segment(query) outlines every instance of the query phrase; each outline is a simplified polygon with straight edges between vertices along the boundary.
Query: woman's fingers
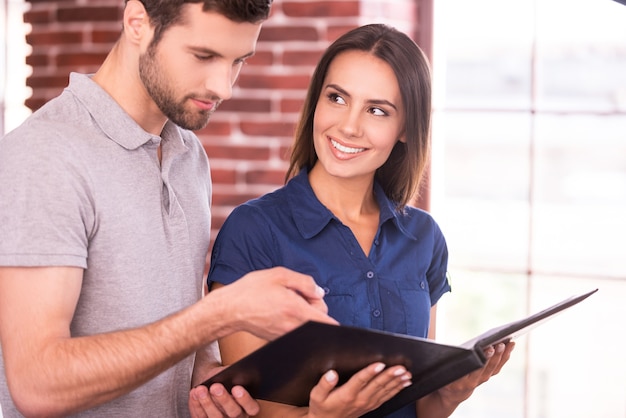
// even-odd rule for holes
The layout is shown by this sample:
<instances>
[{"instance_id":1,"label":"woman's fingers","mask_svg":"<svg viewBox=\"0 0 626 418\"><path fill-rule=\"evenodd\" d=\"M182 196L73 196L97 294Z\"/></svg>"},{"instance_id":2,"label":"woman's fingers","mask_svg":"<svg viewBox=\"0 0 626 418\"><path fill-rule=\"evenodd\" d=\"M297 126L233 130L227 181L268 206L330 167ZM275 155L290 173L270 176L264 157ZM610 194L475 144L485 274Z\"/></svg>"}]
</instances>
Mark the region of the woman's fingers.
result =
<instances>
[{"instance_id":1,"label":"woman's fingers","mask_svg":"<svg viewBox=\"0 0 626 418\"><path fill-rule=\"evenodd\" d=\"M358 416L376 408L394 396L404 388L411 384L411 374L402 366L394 366L386 369L384 363L376 362L357 372L346 382L338 387L338 377L336 371L330 371L325 374L311 392L309 410L311 416L339 416L343 417Z\"/></svg>"}]
</instances>

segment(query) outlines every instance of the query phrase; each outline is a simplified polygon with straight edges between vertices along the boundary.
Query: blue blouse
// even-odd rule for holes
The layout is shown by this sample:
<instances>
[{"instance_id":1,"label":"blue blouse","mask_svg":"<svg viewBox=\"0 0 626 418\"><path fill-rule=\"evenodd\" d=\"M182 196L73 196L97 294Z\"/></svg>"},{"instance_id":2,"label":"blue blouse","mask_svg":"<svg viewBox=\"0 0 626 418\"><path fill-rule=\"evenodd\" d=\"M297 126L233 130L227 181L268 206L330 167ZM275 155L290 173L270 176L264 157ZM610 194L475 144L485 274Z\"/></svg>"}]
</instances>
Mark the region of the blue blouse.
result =
<instances>
[{"instance_id":1,"label":"blue blouse","mask_svg":"<svg viewBox=\"0 0 626 418\"><path fill-rule=\"evenodd\" d=\"M344 325L370 328L426 338L429 329L430 309L450 287L447 277L447 248L444 237L437 224L426 211L407 206L402 213L396 211L394 203L388 199L379 185L375 184L375 195L380 208L380 222L370 253L365 255L352 232L317 199L309 183L307 170L303 170L283 187L274 192L248 202L234 209L221 228L213 248L208 280L209 287L213 281L228 285L250 271L279 266L283 266L312 276L326 292L325 300L331 316ZM410 405L389 417L415 417L415 407Z\"/></svg>"}]
</instances>

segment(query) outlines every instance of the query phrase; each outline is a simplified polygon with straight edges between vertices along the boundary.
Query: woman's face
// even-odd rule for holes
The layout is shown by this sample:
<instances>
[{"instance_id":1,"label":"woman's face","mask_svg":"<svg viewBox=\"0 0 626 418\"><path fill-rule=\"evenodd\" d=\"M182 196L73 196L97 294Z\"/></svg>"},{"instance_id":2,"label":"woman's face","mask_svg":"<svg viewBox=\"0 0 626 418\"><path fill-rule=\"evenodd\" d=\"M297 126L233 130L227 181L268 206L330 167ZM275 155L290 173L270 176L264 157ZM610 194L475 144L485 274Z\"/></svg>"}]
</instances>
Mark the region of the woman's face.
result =
<instances>
[{"instance_id":1,"label":"woman's face","mask_svg":"<svg viewBox=\"0 0 626 418\"><path fill-rule=\"evenodd\" d=\"M344 178L365 177L373 176L375 172L388 158L397 141L404 141L404 108L397 80L391 67L384 61L366 52L360 51L346 51L336 56L329 67L316 106L313 125L314 146L318 159L316 165L320 165L330 175Z\"/></svg>"}]
</instances>

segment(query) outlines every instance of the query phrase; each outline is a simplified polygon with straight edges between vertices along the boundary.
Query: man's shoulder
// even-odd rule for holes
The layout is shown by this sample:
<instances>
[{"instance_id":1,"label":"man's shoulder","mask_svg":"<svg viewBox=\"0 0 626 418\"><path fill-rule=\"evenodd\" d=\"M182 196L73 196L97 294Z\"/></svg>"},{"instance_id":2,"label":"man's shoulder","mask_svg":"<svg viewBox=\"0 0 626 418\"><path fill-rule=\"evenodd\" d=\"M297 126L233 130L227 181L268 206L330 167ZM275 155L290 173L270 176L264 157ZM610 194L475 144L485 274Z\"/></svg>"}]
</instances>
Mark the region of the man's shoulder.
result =
<instances>
[{"instance_id":1,"label":"man's shoulder","mask_svg":"<svg viewBox=\"0 0 626 418\"><path fill-rule=\"evenodd\" d=\"M21 136L33 133L50 134L58 133L60 131L79 129L76 122L84 121L89 113L76 97L65 89L60 95L52 99L36 110L24 120L24 122L6 135L10 137L17 134Z\"/></svg>"}]
</instances>

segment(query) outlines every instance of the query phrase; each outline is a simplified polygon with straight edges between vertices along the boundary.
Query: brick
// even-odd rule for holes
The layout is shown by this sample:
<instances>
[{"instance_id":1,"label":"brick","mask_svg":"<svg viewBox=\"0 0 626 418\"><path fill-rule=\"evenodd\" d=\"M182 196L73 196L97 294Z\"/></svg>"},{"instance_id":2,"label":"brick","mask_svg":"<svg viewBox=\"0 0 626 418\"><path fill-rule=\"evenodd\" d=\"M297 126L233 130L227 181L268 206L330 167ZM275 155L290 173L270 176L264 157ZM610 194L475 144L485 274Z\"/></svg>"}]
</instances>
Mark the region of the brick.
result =
<instances>
[{"instance_id":1,"label":"brick","mask_svg":"<svg viewBox=\"0 0 626 418\"><path fill-rule=\"evenodd\" d=\"M234 192L214 191L213 196L213 206L221 206L234 207L239 205L249 200L259 197L259 193L242 193Z\"/></svg>"},{"instance_id":2,"label":"brick","mask_svg":"<svg viewBox=\"0 0 626 418\"><path fill-rule=\"evenodd\" d=\"M49 65L50 64L50 60L48 55L46 54L32 54L27 56L26 57L25 62L29 65L35 67L44 67Z\"/></svg>"},{"instance_id":3,"label":"brick","mask_svg":"<svg viewBox=\"0 0 626 418\"><path fill-rule=\"evenodd\" d=\"M28 86L34 89L38 88L42 88L59 87L63 88L68 85L69 75L67 73L63 75L43 76L39 76L34 74L27 78L27 86Z\"/></svg>"},{"instance_id":4,"label":"brick","mask_svg":"<svg viewBox=\"0 0 626 418\"><path fill-rule=\"evenodd\" d=\"M212 227L212 231L216 231L211 233L212 240L212 244L213 243L218 231L223 225L226 219L227 215L222 215L214 214L212 217L211 225ZM215 206L215 203L212 204Z\"/></svg>"},{"instance_id":5,"label":"brick","mask_svg":"<svg viewBox=\"0 0 626 418\"><path fill-rule=\"evenodd\" d=\"M265 147L258 147L242 145L242 146L223 143L217 143L215 144L205 144L204 147L210 159L221 159L242 160L261 161L268 160L270 156L270 150Z\"/></svg>"},{"instance_id":6,"label":"brick","mask_svg":"<svg viewBox=\"0 0 626 418\"><path fill-rule=\"evenodd\" d=\"M290 160L290 158L292 150L292 144L288 145L290 146L281 146L278 154L280 159L288 163Z\"/></svg>"},{"instance_id":7,"label":"brick","mask_svg":"<svg viewBox=\"0 0 626 418\"><path fill-rule=\"evenodd\" d=\"M300 114L304 101L305 97L305 93L303 90L302 98L296 99L282 99L280 102L280 112L284 114L287 113L295 113Z\"/></svg>"},{"instance_id":8,"label":"brick","mask_svg":"<svg viewBox=\"0 0 626 418\"><path fill-rule=\"evenodd\" d=\"M64 67L70 67L74 68L87 65L99 66L103 62L106 57L107 53L105 52L80 52L82 53L59 54L56 59L57 65Z\"/></svg>"},{"instance_id":9,"label":"brick","mask_svg":"<svg viewBox=\"0 0 626 418\"><path fill-rule=\"evenodd\" d=\"M247 172L245 176L246 182L248 184L272 184L279 185L283 184L285 174L285 170L274 170L269 169L265 170L252 170Z\"/></svg>"},{"instance_id":10,"label":"brick","mask_svg":"<svg viewBox=\"0 0 626 418\"><path fill-rule=\"evenodd\" d=\"M26 35L26 41L30 44L37 44L38 46L45 45L56 45L79 44L83 42L84 38L82 32L76 31L34 31Z\"/></svg>"},{"instance_id":11,"label":"brick","mask_svg":"<svg viewBox=\"0 0 626 418\"><path fill-rule=\"evenodd\" d=\"M30 97L25 100L24 104L30 109L37 109L44 105L49 99L44 97Z\"/></svg>"},{"instance_id":12,"label":"brick","mask_svg":"<svg viewBox=\"0 0 626 418\"><path fill-rule=\"evenodd\" d=\"M284 122L252 122L243 120L240 124L241 131L245 134L252 136L287 137L291 137L294 131L294 127L292 123Z\"/></svg>"},{"instance_id":13,"label":"brick","mask_svg":"<svg viewBox=\"0 0 626 418\"><path fill-rule=\"evenodd\" d=\"M109 44L113 44L119 39L121 32L119 28L116 30L95 30L91 32L91 41L95 43Z\"/></svg>"},{"instance_id":14,"label":"brick","mask_svg":"<svg viewBox=\"0 0 626 418\"><path fill-rule=\"evenodd\" d=\"M284 14L289 17L357 17L360 13L360 1L317 1L305 2L283 1L282 4L282 9Z\"/></svg>"},{"instance_id":15,"label":"brick","mask_svg":"<svg viewBox=\"0 0 626 418\"><path fill-rule=\"evenodd\" d=\"M259 39L260 41L269 42L304 41L316 42L319 38L318 32L316 28L308 26L267 26L261 33Z\"/></svg>"},{"instance_id":16,"label":"brick","mask_svg":"<svg viewBox=\"0 0 626 418\"><path fill-rule=\"evenodd\" d=\"M283 65L294 66L308 66L312 67L311 72L312 74L313 69L317 64L323 53L323 48L318 50L286 50L283 54L282 61Z\"/></svg>"},{"instance_id":17,"label":"brick","mask_svg":"<svg viewBox=\"0 0 626 418\"><path fill-rule=\"evenodd\" d=\"M254 112L269 113L271 109L271 103L269 99L232 99L225 101L220 105L219 110L221 112L227 111L246 112Z\"/></svg>"},{"instance_id":18,"label":"brick","mask_svg":"<svg viewBox=\"0 0 626 418\"><path fill-rule=\"evenodd\" d=\"M271 51L259 51L257 48L255 55L246 61L246 66L268 66L274 64L274 53Z\"/></svg>"},{"instance_id":19,"label":"brick","mask_svg":"<svg viewBox=\"0 0 626 418\"><path fill-rule=\"evenodd\" d=\"M108 21L119 22L121 17L121 8L117 7L60 7L56 14L56 19L60 22L97 22Z\"/></svg>"},{"instance_id":20,"label":"brick","mask_svg":"<svg viewBox=\"0 0 626 418\"><path fill-rule=\"evenodd\" d=\"M237 174L234 169L218 169L212 168L211 172L212 178L213 183L228 184L236 184Z\"/></svg>"},{"instance_id":21,"label":"brick","mask_svg":"<svg viewBox=\"0 0 626 418\"><path fill-rule=\"evenodd\" d=\"M242 74L239 78L238 85L244 88L271 89L271 90L278 89L306 89L308 86L310 75L281 75L259 74L250 75L248 74Z\"/></svg>"},{"instance_id":22,"label":"brick","mask_svg":"<svg viewBox=\"0 0 626 418\"><path fill-rule=\"evenodd\" d=\"M25 23L34 24L40 24L49 23L52 19L52 12L49 10L31 10L24 13L23 19Z\"/></svg>"},{"instance_id":23,"label":"brick","mask_svg":"<svg viewBox=\"0 0 626 418\"><path fill-rule=\"evenodd\" d=\"M329 43L332 42L338 38L342 35L353 29L357 27L357 25L332 25L334 26L329 26L327 29L327 40Z\"/></svg>"},{"instance_id":24,"label":"brick","mask_svg":"<svg viewBox=\"0 0 626 418\"><path fill-rule=\"evenodd\" d=\"M196 132L197 136L210 136L214 135L221 136L231 136L232 132L231 122L226 122L215 120L215 117L211 119L206 127ZM220 110L216 111L220 113Z\"/></svg>"}]
</instances>

